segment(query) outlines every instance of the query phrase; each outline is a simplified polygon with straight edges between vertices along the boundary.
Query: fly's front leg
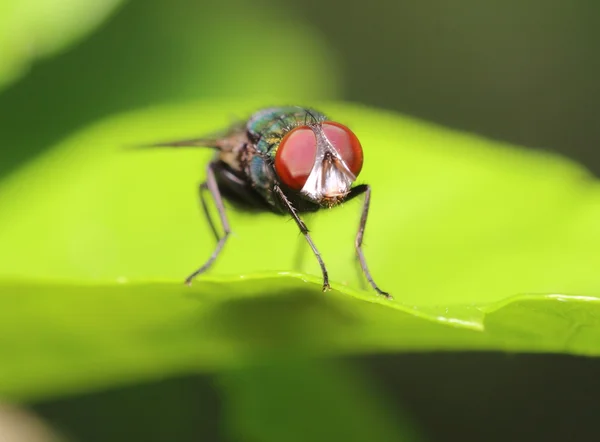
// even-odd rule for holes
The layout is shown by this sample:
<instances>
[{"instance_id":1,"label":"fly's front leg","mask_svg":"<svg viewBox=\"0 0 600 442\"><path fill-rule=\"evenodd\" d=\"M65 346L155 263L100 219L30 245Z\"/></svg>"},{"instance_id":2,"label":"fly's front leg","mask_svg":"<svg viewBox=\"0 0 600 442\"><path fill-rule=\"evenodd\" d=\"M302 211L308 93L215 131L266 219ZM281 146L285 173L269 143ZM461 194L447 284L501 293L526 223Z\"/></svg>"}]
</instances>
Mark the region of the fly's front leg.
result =
<instances>
[{"instance_id":1,"label":"fly's front leg","mask_svg":"<svg viewBox=\"0 0 600 442\"><path fill-rule=\"evenodd\" d=\"M364 200L360 222L355 241L355 249L363 272L366 278L375 291L380 295L384 296L389 299L393 299L390 294L380 289L374 281L367 266L362 247L363 238L369 211L371 191L370 185L363 184L357 186L352 189L347 199L347 201L364 193Z\"/></svg>"},{"instance_id":2,"label":"fly's front leg","mask_svg":"<svg viewBox=\"0 0 600 442\"><path fill-rule=\"evenodd\" d=\"M200 187L200 196L202 205L206 216L210 226L218 240L216 247L209 259L199 268L190 275L185 281L187 285L191 285L193 279L200 274L206 271L214 262L222 250L231 232L221 194L217 184L214 171L215 163L211 162L207 168L207 174L206 181ZM209 191L215 203L224 233L220 239L208 210L208 208L203 193L204 188Z\"/></svg>"},{"instance_id":3,"label":"fly's front leg","mask_svg":"<svg viewBox=\"0 0 600 442\"><path fill-rule=\"evenodd\" d=\"M292 216L309 245L318 261L321 268L323 279L323 286L321 290L326 291L330 289L330 286L328 278L328 273L326 267L318 250L310 237L308 229L300 217L299 217L294 208L281 189L277 186L275 186L274 190L287 209L288 213Z\"/></svg>"}]
</instances>

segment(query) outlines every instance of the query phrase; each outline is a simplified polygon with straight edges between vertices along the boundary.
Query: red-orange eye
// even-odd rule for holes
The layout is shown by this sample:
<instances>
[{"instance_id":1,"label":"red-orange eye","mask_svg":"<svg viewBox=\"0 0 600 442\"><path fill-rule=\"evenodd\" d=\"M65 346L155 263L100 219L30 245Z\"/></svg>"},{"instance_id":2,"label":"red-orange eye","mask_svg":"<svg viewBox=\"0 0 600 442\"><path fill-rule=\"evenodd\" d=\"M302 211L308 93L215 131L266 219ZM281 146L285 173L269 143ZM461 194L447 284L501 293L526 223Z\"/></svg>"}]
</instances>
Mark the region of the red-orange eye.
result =
<instances>
[{"instance_id":1,"label":"red-orange eye","mask_svg":"<svg viewBox=\"0 0 600 442\"><path fill-rule=\"evenodd\" d=\"M328 139L339 154L350 170L355 176L358 176L362 168L363 162L363 152L361 144L355 134L347 127L339 123L327 121L323 123L323 130Z\"/></svg>"},{"instance_id":2,"label":"red-orange eye","mask_svg":"<svg viewBox=\"0 0 600 442\"><path fill-rule=\"evenodd\" d=\"M283 183L295 190L300 190L304 186L313 167L316 155L316 138L311 128L306 126L302 126L294 129L284 136L278 148L275 158L275 167L277 174ZM363 156L361 144L353 132L344 125L329 121L322 124L323 131L330 142L352 173L356 176L360 173L363 162Z\"/></svg>"},{"instance_id":3,"label":"red-orange eye","mask_svg":"<svg viewBox=\"0 0 600 442\"><path fill-rule=\"evenodd\" d=\"M302 126L292 130L284 136L277 150L275 158L275 169L282 182L292 189L299 190L304 186L313 167L316 155L316 138L312 130L306 126Z\"/></svg>"}]
</instances>

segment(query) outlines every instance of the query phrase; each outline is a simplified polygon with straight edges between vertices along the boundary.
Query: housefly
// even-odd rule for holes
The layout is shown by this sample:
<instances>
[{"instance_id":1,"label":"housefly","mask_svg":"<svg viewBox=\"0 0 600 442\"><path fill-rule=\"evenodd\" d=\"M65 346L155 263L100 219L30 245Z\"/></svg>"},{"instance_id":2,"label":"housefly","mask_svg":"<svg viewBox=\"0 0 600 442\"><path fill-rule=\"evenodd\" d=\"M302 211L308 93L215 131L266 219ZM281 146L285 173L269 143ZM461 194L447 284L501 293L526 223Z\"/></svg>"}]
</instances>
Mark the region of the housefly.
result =
<instances>
[{"instance_id":1,"label":"housefly","mask_svg":"<svg viewBox=\"0 0 600 442\"><path fill-rule=\"evenodd\" d=\"M391 299L388 293L380 289L371 276L362 249L362 244L371 198L371 187L367 184L353 185L363 166L363 150L357 136L345 125L331 120L324 114L316 110L297 106L270 107L256 112L245 122L235 124L217 135L200 138L158 143L153 147L206 147L216 149L216 154L206 167L206 179L199 187L200 199L207 219L218 241L215 249L207 261L185 280L189 285L195 277L209 269L221 252L231 232L230 226L222 198L239 207L254 211L268 211L292 217L311 248L320 266L323 280L323 292L330 288L327 268L300 215L327 207L332 207L364 194L361 218L355 240L356 254L365 277L377 293ZM206 191L210 194L216 206L224 234L219 234L209 213L206 198Z\"/></svg>"}]
</instances>

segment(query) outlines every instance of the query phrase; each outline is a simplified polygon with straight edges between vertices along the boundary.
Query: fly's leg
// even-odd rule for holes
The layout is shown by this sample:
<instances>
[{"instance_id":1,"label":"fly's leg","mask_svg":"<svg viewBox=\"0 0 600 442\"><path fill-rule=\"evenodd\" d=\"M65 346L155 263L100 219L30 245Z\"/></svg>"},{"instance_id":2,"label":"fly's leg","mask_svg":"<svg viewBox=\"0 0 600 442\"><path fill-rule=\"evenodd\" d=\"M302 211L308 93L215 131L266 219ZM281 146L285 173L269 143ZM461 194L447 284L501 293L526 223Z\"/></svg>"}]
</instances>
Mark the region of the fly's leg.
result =
<instances>
[{"instance_id":1,"label":"fly's leg","mask_svg":"<svg viewBox=\"0 0 600 442\"><path fill-rule=\"evenodd\" d=\"M274 190L284 204L289 213L295 221L304 237L308 243L318 261L321 268L323 280L323 291L329 290L330 288L327 269L318 250L310 237L308 229L302 220L298 215L296 211L283 192L278 186L274 186Z\"/></svg>"},{"instance_id":2,"label":"fly's leg","mask_svg":"<svg viewBox=\"0 0 600 442\"><path fill-rule=\"evenodd\" d=\"M359 255L356 253L354 256L353 263L355 267L356 275L357 275L361 291L362 290L367 290L367 286L365 281L364 274L360 260Z\"/></svg>"},{"instance_id":3,"label":"fly's leg","mask_svg":"<svg viewBox=\"0 0 600 442\"><path fill-rule=\"evenodd\" d=\"M215 163L209 163L207 170L207 176L206 180L200 187L200 197L203 208L213 232L218 240L216 247L209 259L199 268L190 275L185 281L187 285L191 285L192 280L197 276L210 268L222 250L231 232L225 209L215 176L214 171ZM209 191L216 205L224 234L220 238L210 215L208 209L203 193L204 188Z\"/></svg>"},{"instance_id":4,"label":"fly's leg","mask_svg":"<svg viewBox=\"0 0 600 442\"><path fill-rule=\"evenodd\" d=\"M220 240L220 236L218 230L217 230L209 211L207 202L205 198L205 191L208 190L207 182L203 182L199 187L199 195L203 211L205 216L214 235L217 242Z\"/></svg>"},{"instance_id":5,"label":"fly's leg","mask_svg":"<svg viewBox=\"0 0 600 442\"><path fill-rule=\"evenodd\" d=\"M362 243L367 220L370 203L371 189L369 185L364 184L356 186L352 189L347 199L347 201L364 193L364 200L360 222L355 241L355 247L357 256L364 275L370 284L377 293L389 299L393 299L390 294L380 289L374 281L371 275L365 260L362 248Z\"/></svg>"}]
</instances>

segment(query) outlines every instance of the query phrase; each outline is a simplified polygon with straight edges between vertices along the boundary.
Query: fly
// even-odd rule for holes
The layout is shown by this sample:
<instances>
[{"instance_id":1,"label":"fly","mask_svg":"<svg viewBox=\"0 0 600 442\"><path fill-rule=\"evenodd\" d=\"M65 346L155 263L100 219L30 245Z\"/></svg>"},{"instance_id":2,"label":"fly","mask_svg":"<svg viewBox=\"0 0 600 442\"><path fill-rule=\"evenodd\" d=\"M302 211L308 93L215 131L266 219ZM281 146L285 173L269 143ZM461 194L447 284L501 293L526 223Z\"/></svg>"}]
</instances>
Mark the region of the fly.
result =
<instances>
[{"instance_id":1,"label":"fly","mask_svg":"<svg viewBox=\"0 0 600 442\"><path fill-rule=\"evenodd\" d=\"M207 147L216 149L216 154L206 168L206 180L200 184L199 193L202 206L208 222L218 242L210 258L185 280L188 285L199 275L209 269L223 249L231 231L223 201L223 197L236 206L255 211L268 211L292 217L311 248L320 266L323 280L323 292L330 289L328 272L324 262L299 214L317 211L324 207L332 207L364 194L361 218L355 240L356 253L365 277L378 294L392 299L388 293L380 289L371 276L362 249L362 244L371 198L371 187L367 184L353 185L363 166L363 152L361 144L355 134L347 126L330 120L322 113L315 110L296 106L268 108L255 113L244 123L236 124L215 136L154 144L153 147ZM224 235L219 234L209 213L206 198L207 190L216 205Z\"/></svg>"}]
</instances>

